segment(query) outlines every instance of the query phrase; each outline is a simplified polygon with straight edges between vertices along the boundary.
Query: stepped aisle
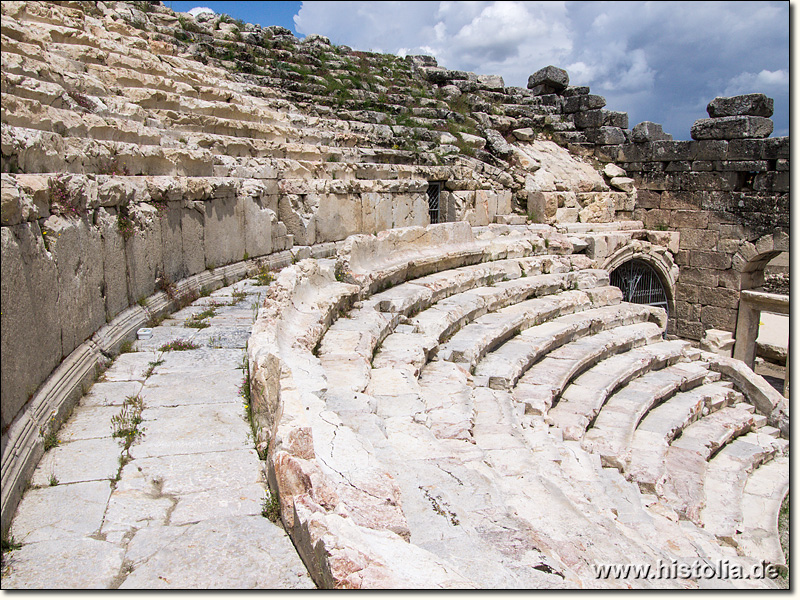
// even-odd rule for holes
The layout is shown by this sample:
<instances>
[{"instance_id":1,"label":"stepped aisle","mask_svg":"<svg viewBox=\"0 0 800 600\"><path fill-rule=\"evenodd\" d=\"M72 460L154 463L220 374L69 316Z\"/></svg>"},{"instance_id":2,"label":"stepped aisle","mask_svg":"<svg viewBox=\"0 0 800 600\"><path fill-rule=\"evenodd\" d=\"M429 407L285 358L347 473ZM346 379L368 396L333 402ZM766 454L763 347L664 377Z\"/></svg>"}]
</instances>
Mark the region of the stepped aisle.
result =
<instances>
[{"instance_id":1,"label":"stepped aisle","mask_svg":"<svg viewBox=\"0 0 800 600\"><path fill-rule=\"evenodd\" d=\"M246 345L259 300L266 290L249 280L219 290L175 313L154 329L152 339L135 341L132 352L121 354L85 395L58 434L58 444L46 452L20 504L10 534L21 547L5 555L2 576L3 589L64 588L177 589L314 588L285 531L262 515L267 495L262 464L256 452L241 391Z\"/></svg>"}]
</instances>

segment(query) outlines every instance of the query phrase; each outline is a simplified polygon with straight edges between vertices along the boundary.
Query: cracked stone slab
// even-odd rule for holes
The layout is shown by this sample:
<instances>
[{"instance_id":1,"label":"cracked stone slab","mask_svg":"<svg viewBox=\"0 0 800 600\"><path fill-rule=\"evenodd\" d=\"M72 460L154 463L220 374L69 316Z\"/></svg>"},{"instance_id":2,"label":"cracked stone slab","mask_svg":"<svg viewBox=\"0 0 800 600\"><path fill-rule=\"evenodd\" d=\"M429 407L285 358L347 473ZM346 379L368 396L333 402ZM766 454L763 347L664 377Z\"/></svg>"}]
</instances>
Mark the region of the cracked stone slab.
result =
<instances>
[{"instance_id":1,"label":"cracked stone slab","mask_svg":"<svg viewBox=\"0 0 800 600\"><path fill-rule=\"evenodd\" d=\"M123 404L126 398L137 395L142 391L142 381L98 381L91 388L81 399L78 406L82 409L87 407L104 406L119 406Z\"/></svg>"},{"instance_id":2,"label":"cracked stone slab","mask_svg":"<svg viewBox=\"0 0 800 600\"><path fill-rule=\"evenodd\" d=\"M243 378L241 371L230 370L208 375L195 374L190 377L183 373L160 374L151 376L141 394L146 408L184 406L212 403L231 403L243 408L243 398L238 394Z\"/></svg>"},{"instance_id":3,"label":"cracked stone slab","mask_svg":"<svg viewBox=\"0 0 800 600\"><path fill-rule=\"evenodd\" d=\"M180 495L227 487L237 482L241 485L262 483L261 464L254 449L249 447L225 452L209 452L193 454L183 454L137 459L128 464L123 471L121 480L117 485L115 493L124 491L135 490L153 495ZM158 482L156 490L153 481Z\"/></svg>"},{"instance_id":4,"label":"cracked stone slab","mask_svg":"<svg viewBox=\"0 0 800 600\"><path fill-rule=\"evenodd\" d=\"M134 348L139 351L157 351L165 344L178 340L192 340L196 335L199 330L192 328L187 328L176 325L162 326L152 328L152 337L146 340L139 340L134 343Z\"/></svg>"},{"instance_id":5,"label":"cracked stone slab","mask_svg":"<svg viewBox=\"0 0 800 600\"><path fill-rule=\"evenodd\" d=\"M155 367L154 374L180 374L187 375L216 373L229 370L241 370L243 355L242 350L237 348L201 348L193 350L165 352L161 357L163 363Z\"/></svg>"},{"instance_id":6,"label":"cracked stone slab","mask_svg":"<svg viewBox=\"0 0 800 600\"><path fill-rule=\"evenodd\" d=\"M163 589L277 589L311 589L315 587L286 533L279 527L261 516L210 520L179 527L153 527L137 532L129 543L128 558L133 561L133 570L121 585L120 589L158 588Z\"/></svg>"},{"instance_id":7,"label":"cracked stone slab","mask_svg":"<svg viewBox=\"0 0 800 600\"><path fill-rule=\"evenodd\" d=\"M167 497L155 497L152 493L139 490L113 490L103 522L102 531L108 541L121 541L124 533L146 527L161 525L165 524L175 503L174 499Z\"/></svg>"},{"instance_id":8,"label":"cracked stone slab","mask_svg":"<svg viewBox=\"0 0 800 600\"><path fill-rule=\"evenodd\" d=\"M245 349L252 330L252 326L245 327L241 325L218 324L215 322L208 327L200 330L193 341L201 345L209 347L213 349ZM250 319L247 324L253 321Z\"/></svg>"},{"instance_id":9,"label":"cracked stone slab","mask_svg":"<svg viewBox=\"0 0 800 600\"><path fill-rule=\"evenodd\" d=\"M239 486L234 484L230 487L211 489L189 494L181 495L170 516L169 525L179 525L193 523L204 520L230 517L239 518L246 516L260 516L265 495L265 489L263 484L251 484Z\"/></svg>"},{"instance_id":10,"label":"cracked stone slab","mask_svg":"<svg viewBox=\"0 0 800 600\"><path fill-rule=\"evenodd\" d=\"M159 355L155 352L147 351L123 353L115 359L113 363L103 375L104 381L112 382L129 381L144 381L146 378L146 373L150 367L150 363L157 361Z\"/></svg>"},{"instance_id":11,"label":"cracked stone slab","mask_svg":"<svg viewBox=\"0 0 800 600\"><path fill-rule=\"evenodd\" d=\"M110 437L111 430L110 422L105 422L108 429L109 437L92 439L83 439L65 443L49 450L34 472L31 483L36 486L49 486L51 475L57 478L59 485L79 482L108 480L116 474L119 467L118 458L123 449L117 439Z\"/></svg>"},{"instance_id":12,"label":"cracked stone slab","mask_svg":"<svg viewBox=\"0 0 800 600\"><path fill-rule=\"evenodd\" d=\"M100 530L111 490L110 482L106 480L62 485L44 488L29 489L21 501L11 528L11 532L15 540L22 543L29 543L64 539L90 535Z\"/></svg>"},{"instance_id":13,"label":"cracked stone slab","mask_svg":"<svg viewBox=\"0 0 800 600\"><path fill-rule=\"evenodd\" d=\"M94 589L112 587L123 563L124 549L110 542L89 538L71 540L69 545L58 539L29 544L6 555L7 565L3 568L2 589Z\"/></svg>"},{"instance_id":14,"label":"cracked stone slab","mask_svg":"<svg viewBox=\"0 0 800 600\"><path fill-rule=\"evenodd\" d=\"M196 405L191 407L184 406L149 408L145 399L146 408L142 413L144 433L143 437L131 447L130 451L133 458L141 458L174 454L189 454L213 451L235 450L243 448L249 444L248 435L249 431L244 421L242 404L225 403Z\"/></svg>"},{"instance_id":15,"label":"cracked stone slab","mask_svg":"<svg viewBox=\"0 0 800 600\"><path fill-rule=\"evenodd\" d=\"M118 406L85 406L75 412L58 433L62 443L74 441L108 437L112 436L112 417L119 415L121 410ZM121 405L128 396L124 396L119 402Z\"/></svg>"}]
</instances>

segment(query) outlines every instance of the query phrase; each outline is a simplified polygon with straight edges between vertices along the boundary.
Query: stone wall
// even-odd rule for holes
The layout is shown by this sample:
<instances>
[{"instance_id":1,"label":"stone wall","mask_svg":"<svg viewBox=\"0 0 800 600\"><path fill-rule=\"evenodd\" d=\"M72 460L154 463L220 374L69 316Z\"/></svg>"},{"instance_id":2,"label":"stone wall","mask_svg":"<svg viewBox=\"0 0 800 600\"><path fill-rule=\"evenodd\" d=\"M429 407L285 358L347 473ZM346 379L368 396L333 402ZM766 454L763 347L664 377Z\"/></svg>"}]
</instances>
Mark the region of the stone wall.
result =
<instances>
[{"instance_id":1,"label":"stone wall","mask_svg":"<svg viewBox=\"0 0 800 600\"><path fill-rule=\"evenodd\" d=\"M125 309L180 280L209 269L291 248L293 239L272 209L258 196L230 179L135 178L109 178L101 176L70 176L62 178L67 195L75 199L75 214L50 205L49 191L54 179L42 175L3 175L2 278L2 423L3 433L34 392L64 358Z\"/></svg>"},{"instance_id":2,"label":"stone wall","mask_svg":"<svg viewBox=\"0 0 800 600\"><path fill-rule=\"evenodd\" d=\"M740 290L761 287L764 282L764 265L778 254L789 250L789 138L741 137L729 139L698 139L690 141L648 140L598 148L594 155L606 157L625 169L638 189L634 218L642 221L647 229L679 231L680 235L679 249L674 256L681 273L675 289L676 308L674 333L687 339L700 340L707 329L719 329L735 333ZM692 130L695 137L733 136L729 130L711 131L709 122L720 121L727 127L736 117L701 119ZM744 124L755 118L768 122L771 132L771 120L743 115ZM759 132L747 130L740 135L754 135ZM715 101L708 105L711 115Z\"/></svg>"},{"instance_id":3,"label":"stone wall","mask_svg":"<svg viewBox=\"0 0 800 600\"><path fill-rule=\"evenodd\" d=\"M764 285L764 265L780 253L789 251L789 166L790 148L789 137L771 138L773 101L760 93L712 100L706 108L710 118L697 120L691 129L692 141L676 141L656 123L642 122L629 129L627 115L604 109L604 98L590 94L588 88L570 86L567 72L550 66L532 75L527 87L537 100L551 107L550 125L556 125L552 138L576 154L587 156L606 164L605 173L611 187L623 190L632 185L636 192L617 202L614 217L640 220L647 230L680 232L680 240L673 257L681 272L675 288L675 314L671 316L670 333L692 340L701 340L707 328L735 332L740 291ZM529 208L534 194L528 194Z\"/></svg>"}]
</instances>

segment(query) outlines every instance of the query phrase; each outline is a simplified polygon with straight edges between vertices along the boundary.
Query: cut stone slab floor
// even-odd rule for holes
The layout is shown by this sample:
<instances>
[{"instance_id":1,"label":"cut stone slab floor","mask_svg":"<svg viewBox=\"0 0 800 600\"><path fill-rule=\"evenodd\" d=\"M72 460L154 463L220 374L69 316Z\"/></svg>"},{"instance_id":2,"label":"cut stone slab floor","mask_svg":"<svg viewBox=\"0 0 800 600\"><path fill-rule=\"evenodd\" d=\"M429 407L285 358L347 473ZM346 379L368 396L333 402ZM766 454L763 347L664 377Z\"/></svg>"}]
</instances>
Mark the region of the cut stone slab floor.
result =
<instances>
[{"instance_id":1,"label":"cut stone slab floor","mask_svg":"<svg viewBox=\"0 0 800 600\"><path fill-rule=\"evenodd\" d=\"M217 291L164 320L149 340L135 341L132 352L120 355L81 400L58 434L59 444L45 453L18 508L10 533L21 548L5 554L2 575L2 589L124 588L221 589L250 588L308 589L315 587L285 530L260 515L266 492L264 466L254 449L241 392L246 343L265 289L245 280ZM113 423L137 396L143 401L139 435L126 451L122 438L113 436ZM207 318L208 328L186 328L185 319L214 305L216 314ZM179 339L196 343L196 350L160 351L162 345Z\"/></svg>"}]
</instances>

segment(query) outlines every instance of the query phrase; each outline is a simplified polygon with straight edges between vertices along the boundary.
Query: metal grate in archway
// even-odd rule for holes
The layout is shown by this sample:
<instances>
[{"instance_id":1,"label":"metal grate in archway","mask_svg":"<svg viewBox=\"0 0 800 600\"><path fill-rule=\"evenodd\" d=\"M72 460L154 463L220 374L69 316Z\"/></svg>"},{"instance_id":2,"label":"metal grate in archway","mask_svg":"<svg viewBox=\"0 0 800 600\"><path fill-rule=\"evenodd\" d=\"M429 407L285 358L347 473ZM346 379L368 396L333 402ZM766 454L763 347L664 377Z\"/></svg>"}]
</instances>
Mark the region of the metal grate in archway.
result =
<instances>
[{"instance_id":1,"label":"metal grate in archway","mask_svg":"<svg viewBox=\"0 0 800 600\"><path fill-rule=\"evenodd\" d=\"M669 302L664 286L657 272L645 261L634 259L621 265L610 273L610 284L617 287L622 291L624 301L661 307L669 314Z\"/></svg>"},{"instance_id":2,"label":"metal grate in archway","mask_svg":"<svg viewBox=\"0 0 800 600\"><path fill-rule=\"evenodd\" d=\"M427 191L429 210L430 223L435 224L440 222L440 210L441 182L430 182Z\"/></svg>"}]
</instances>

